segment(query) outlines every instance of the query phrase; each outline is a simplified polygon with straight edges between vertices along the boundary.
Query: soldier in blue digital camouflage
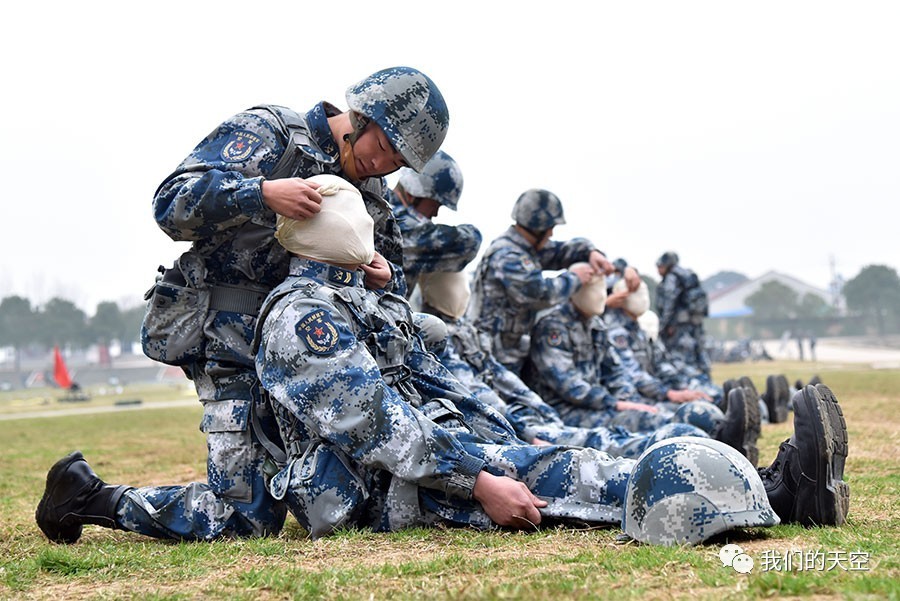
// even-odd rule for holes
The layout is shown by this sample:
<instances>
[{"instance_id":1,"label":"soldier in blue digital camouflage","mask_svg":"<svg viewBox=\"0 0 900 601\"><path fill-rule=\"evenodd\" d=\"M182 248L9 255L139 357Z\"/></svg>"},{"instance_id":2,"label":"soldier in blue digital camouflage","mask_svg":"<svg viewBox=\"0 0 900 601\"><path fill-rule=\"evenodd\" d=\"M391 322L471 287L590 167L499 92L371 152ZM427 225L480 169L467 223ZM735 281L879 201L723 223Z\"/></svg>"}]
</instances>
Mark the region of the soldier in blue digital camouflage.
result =
<instances>
[{"instance_id":1,"label":"soldier in blue digital camouflage","mask_svg":"<svg viewBox=\"0 0 900 601\"><path fill-rule=\"evenodd\" d=\"M642 396L674 411L672 404L696 400L719 401L723 392L718 388L718 398L713 398L708 391L709 387L692 387L682 384L683 377L676 383L657 377L653 370L644 367L648 352L646 348L648 341L645 334L640 329L637 319L649 309L650 302L648 289L644 281L635 292L630 292L621 280L617 280L608 299L602 318L606 326L608 339L615 349L623 367Z\"/></svg>"},{"instance_id":2,"label":"soldier in blue digital camouflage","mask_svg":"<svg viewBox=\"0 0 900 601\"><path fill-rule=\"evenodd\" d=\"M433 223L441 206L456 212L463 187L463 174L454 158L440 149L425 166L420 173L408 168L401 168L397 185L390 193L390 199L403 239L403 268L406 279L408 297L412 294L420 274L431 272L458 272L476 257L482 240L481 232L472 224L450 225Z\"/></svg>"},{"instance_id":3,"label":"soldier in blue digital camouflage","mask_svg":"<svg viewBox=\"0 0 900 601\"><path fill-rule=\"evenodd\" d=\"M533 331L531 352L522 375L525 383L556 409L566 425L591 428L598 426L622 426L632 431L643 432L654 430L668 423L686 422L697 426L716 438L724 441L752 457L756 456L756 439L759 433L759 413L752 407L748 408L742 395L729 405L727 413L705 401L686 401L673 411L647 404L629 377L616 352L608 340L605 326L600 316L605 309L606 291L605 278L601 278L582 287L569 301L541 314Z\"/></svg>"},{"instance_id":4,"label":"soldier in blue digital camouflage","mask_svg":"<svg viewBox=\"0 0 900 601\"><path fill-rule=\"evenodd\" d=\"M703 391L720 407L725 407L727 382L720 386L708 375L672 356L658 339L659 325L658 318L653 311L635 312L624 308L609 311L603 316L610 330L610 337L624 363L628 363L628 356L645 371L672 388ZM784 375L768 375L766 382L766 392L761 397L749 378L743 377L738 385L735 381L731 387L738 386L748 388L749 399L758 398L758 405L762 423L778 423L786 421L790 394L789 385ZM622 348L627 344L628 350Z\"/></svg>"},{"instance_id":5,"label":"soldier in blue digital camouflage","mask_svg":"<svg viewBox=\"0 0 900 601\"><path fill-rule=\"evenodd\" d=\"M469 315L476 327L490 335L495 358L518 375L529 352L531 332L537 312L566 300L596 273L612 273L615 269L606 256L585 238L576 238L563 242L551 239L555 226L565 223L562 204L556 195L546 190L532 189L525 192L517 199L512 212L514 224L488 247L477 266ZM589 263L554 277L544 277L543 270L565 269L577 262ZM627 277L630 286L636 287L640 280L635 271L629 268Z\"/></svg>"},{"instance_id":6,"label":"soldier in blue digital camouflage","mask_svg":"<svg viewBox=\"0 0 900 601\"><path fill-rule=\"evenodd\" d=\"M710 361L705 348L704 318L708 315L708 298L694 272L679 265L679 256L673 252L665 252L657 261L657 269L662 280L656 291L656 310L660 323L660 340L670 353L709 377L710 371Z\"/></svg>"},{"instance_id":7,"label":"soldier in blue digital camouflage","mask_svg":"<svg viewBox=\"0 0 900 601\"><path fill-rule=\"evenodd\" d=\"M637 524L627 528L639 540L671 544L668 533L692 543L706 539L705 518L716 519L717 531L746 524L734 517L767 509L766 523L773 523L772 510L785 522L841 524L847 513L846 484L842 481L847 437L837 400L824 388L807 387L796 401L795 434L784 443L774 464L756 473L742 465L743 485L758 492L762 480L766 499L756 494L738 499L718 476L732 470L740 455L712 445L722 456L703 458L702 468L697 452L684 445L703 438L673 438L684 452L674 454L683 471L666 469L630 480L634 462L589 449L526 445L515 439L510 423L472 396L422 346L407 302L399 295L372 293L359 283L364 273L355 268L369 256L365 252L323 255L303 237L296 245L285 235L278 239L294 253L288 279L271 293L262 309L258 334L257 369L268 392L287 451L271 484L272 495L285 500L293 514L314 538L341 528L363 526L381 530L436 524L529 528L548 518L606 523L627 519L621 508L626 491ZM666 520L646 520L647 513L661 498L671 498L664 506ZM333 239L354 238L336 222L325 227ZM710 503L676 511L685 494ZM699 528L699 535L679 536Z\"/></svg>"},{"instance_id":8,"label":"soldier in blue digital camouflage","mask_svg":"<svg viewBox=\"0 0 900 601\"><path fill-rule=\"evenodd\" d=\"M442 364L471 392L480 400L494 408L508 419L520 439L533 444L553 444L593 448L617 457L637 457L647 446L665 438L679 436L708 436L705 432L689 424L669 424L651 433L632 433L621 427L608 428L601 426L590 428L566 426L557 412L526 386L519 377L501 364L494 358L488 337L477 329L464 315L469 297L468 278L461 272L436 272L422 276L419 283L422 294L423 310L442 319L447 326L448 340L437 355Z\"/></svg>"},{"instance_id":9,"label":"soldier in blue digital camouflage","mask_svg":"<svg viewBox=\"0 0 900 601\"><path fill-rule=\"evenodd\" d=\"M401 237L385 195L382 176L404 166L421 171L445 138L449 116L443 97L431 79L411 67L393 67L373 74L346 90L347 112L323 101L304 114L274 105L253 107L234 116L215 128L159 187L154 198L154 215L159 226L174 240L192 242L191 249L163 279L182 280L161 304L185 302L192 283L201 288L209 307L199 307L200 344L186 349L174 344L174 338L153 338L155 297L145 320L144 345L146 354L167 363L180 365L194 382L205 412L200 426L208 441L208 483L138 488L103 485L77 451L60 461L52 470L35 519L50 540L71 543L79 538L84 523L122 528L161 538L206 540L226 536L255 536L276 533L282 528L286 508L267 494L262 469L268 455L252 422L267 423L261 399L250 345L262 299L288 274L289 255L272 237L277 216L304 219L318 214L323 199L309 178L323 173L345 176L361 191L374 222L377 253L362 268L367 287L403 290Z\"/></svg>"}]
</instances>

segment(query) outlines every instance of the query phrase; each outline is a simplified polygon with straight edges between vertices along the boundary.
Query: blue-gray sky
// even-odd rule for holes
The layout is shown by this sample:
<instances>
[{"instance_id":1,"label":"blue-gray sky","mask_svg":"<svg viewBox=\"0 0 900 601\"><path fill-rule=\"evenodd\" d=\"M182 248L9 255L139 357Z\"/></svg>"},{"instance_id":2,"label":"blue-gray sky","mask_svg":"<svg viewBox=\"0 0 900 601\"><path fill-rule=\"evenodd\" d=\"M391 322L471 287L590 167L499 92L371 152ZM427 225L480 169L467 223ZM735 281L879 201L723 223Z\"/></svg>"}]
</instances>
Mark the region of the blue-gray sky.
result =
<instances>
[{"instance_id":1,"label":"blue-gray sky","mask_svg":"<svg viewBox=\"0 0 900 601\"><path fill-rule=\"evenodd\" d=\"M145 5L117 2L33 3L8 10L0 48L4 57L0 157L4 195L0 235L0 297L19 293L39 304L56 295L72 299L90 314L100 300L138 303L159 263L170 263L185 246L170 241L152 221L151 200L157 186L203 136L225 118L256 103L279 103L302 111L324 98L343 108L345 87L380 68L404 63L427 72L443 91L451 110L451 129L443 148L457 159L466 178L459 214L442 213L439 220L476 223L488 242L507 227L512 204L524 189L542 186L559 194L569 223L557 229L557 237L588 236L612 256L624 256L642 271L655 274L654 259L665 250L674 250L703 277L731 269L753 277L775 268L824 289L831 279L831 263L847 279L872 262L900 267L894 204L900 197L900 35L900 6L890 2L454 2L348 2L326 5L297 2L161 2Z\"/></svg>"}]
</instances>

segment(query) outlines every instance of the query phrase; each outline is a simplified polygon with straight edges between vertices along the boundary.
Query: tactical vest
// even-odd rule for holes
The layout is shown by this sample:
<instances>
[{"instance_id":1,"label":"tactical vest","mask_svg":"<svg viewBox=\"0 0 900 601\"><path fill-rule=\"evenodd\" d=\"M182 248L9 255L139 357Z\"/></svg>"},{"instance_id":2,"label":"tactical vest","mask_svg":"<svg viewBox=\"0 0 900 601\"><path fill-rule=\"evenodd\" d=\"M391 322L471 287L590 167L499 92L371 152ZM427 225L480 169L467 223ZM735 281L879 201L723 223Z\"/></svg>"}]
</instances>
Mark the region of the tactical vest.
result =
<instances>
[{"instance_id":1,"label":"tactical vest","mask_svg":"<svg viewBox=\"0 0 900 601\"><path fill-rule=\"evenodd\" d=\"M709 313L708 296L706 292L703 288L696 273L689 269L678 266L674 266L672 270L679 282L681 289L675 306L680 309L686 310L690 321L696 324L702 323L703 318L707 317Z\"/></svg>"},{"instance_id":2,"label":"tactical vest","mask_svg":"<svg viewBox=\"0 0 900 601\"><path fill-rule=\"evenodd\" d=\"M452 344L463 360L474 369L477 375L489 386L492 375L488 365L488 359L491 353L490 338L470 323L450 323L449 328L449 333Z\"/></svg>"},{"instance_id":3,"label":"tactical vest","mask_svg":"<svg viewBox=\"0 0 900 601\"><path fill-rule=\"evenodd\" d=\"M356 339L365 345L375 360L383 378L388 385L400 389L411 404L418 407L423 399L407 381L412 372L406 365L406 359L413 347L413 338L418 335L414 330L411 311L403 298L390 292L381 295L380 311L373 311L365 290L351 286L335 288L324 285L318 285L305 278L299 278L288 286L283 284L273 290L262 307L258 317L252 349L254 355L258 352L264 323L275 304L288 294L303 288L316 292L332 303L356 324Z\"/></svg>"}]
</instances>

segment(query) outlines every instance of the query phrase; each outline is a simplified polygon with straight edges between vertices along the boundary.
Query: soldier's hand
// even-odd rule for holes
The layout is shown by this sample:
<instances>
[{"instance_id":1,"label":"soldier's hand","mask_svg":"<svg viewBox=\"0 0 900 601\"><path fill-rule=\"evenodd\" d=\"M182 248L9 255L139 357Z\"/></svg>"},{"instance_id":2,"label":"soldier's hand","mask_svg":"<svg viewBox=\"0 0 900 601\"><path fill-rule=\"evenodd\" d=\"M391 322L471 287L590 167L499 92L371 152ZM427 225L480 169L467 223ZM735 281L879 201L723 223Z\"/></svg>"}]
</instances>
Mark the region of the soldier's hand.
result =
<instances>
[{"instance_id":1,"label":"soldier's hand","mask_svg":"<svg viewBox=\"0 0 900 601\"><path fill-rule=\"evenodd\" d=\"M595 272L609 275L615 272L615 268L611 262L600 252L596 250L590 251L588 262Z\"/></svg>"},{"instance_id":2,"label":"soldier's hand","mask_svg":"<svg viewBox=\"0 0 900 601\"><path fill-rule=\"evenodd\" d=\"M615 406L616 411L620 411L631 410L642 411L655 414L658 413L658 408L647 404L628 401L618 401Z\"/></svg>"},{"instance_id":3,"label":"soldier's hand","mask_svg":"<svg viewBox=\"0 0 900 601\"><path fill-rule=\"evenodd\" d=\"M391 267L387 260L379 253L376 251L373 260L367 265L361 265L360 268L364 271L365 275L364 283L367 288L372 289L379 289L384 288L391 279Z\"/></svg>"},{"instance_id":4,"label":"soldier's hand","mask_svg":"<svg viewBox=\"0 0 900 601\"><path fill-rule=\"evenodd\" d=\"M587 284L596 272L590 265L582 263L570 266L569 270L578 277L582 285Z\"/></svg>"},{"instance_id":5,"label":"soldier's hand","mask_svg":"<svg viewBox=\"0 0 900 601\"><path fill-rule=\"evenodd\" d=\"M285 217L293 219L306 219L318 213L321 209L322 196L317 192L319 184L299 178L285 178L283 179L267 180L262 183L262 192L263 202L274 212Z\"/></svg>"},{"instance_id":6,"label":"soldier's hand","mask_svg":"<svg viewBox=\"0 0 900 601\"><path fill-rule=\"evenodd\" d=\"M624 307L625 301L629 295L629 291L625 290L610 294L607 296L606 307L611 308L618 309Z\"/></svg>"},{"instance_id":7,"label":"soldier's hand","mask_svg":"<svg viewBox=\"0 0 900 601\"><path fill-rule=\"evenodd\" d=\"M637 290L642 280L641 279L637 271L632 267L629 266L624 269L623 278L625 281L629 292L633 292Z\"/></svg>"},{"instance_id":8,"label":"soldier's hand","mask_svg":"<svg viewBox=\"0 0 900 601\"><path fill-rule=\"evenodd\" d=\"M550 446L553 444L537 437L534 437L531 442L532 445L537 446Z\"/></svg>"},{"instance_id":9,"label":"soldier's hand","mask_svg":"<svg viewBox=\"0 0 900 601\"><path fill-rule=\"evenodd\" d=\"M676 390L670 389L666 395L669 401L677 403L683 403L698 400L703 400L712 401L711 397L707 394L701 391L693 390Z\"/></svg>"},{"instance_id":10,"label":"soldier's hand","mask_svg":"<svg viewBox=\"0 0 900 601\"><path fill-rule=\"evenodd\" d=\"M537 509L546 506L547 502L536 497L530 492L525 484L505 476L498 477L482 470L477 477L473 493L474 499L479 502L492 521L499 525L523 529L533 527L541 522L541 515Z\"/></svg>"}]
</instances>

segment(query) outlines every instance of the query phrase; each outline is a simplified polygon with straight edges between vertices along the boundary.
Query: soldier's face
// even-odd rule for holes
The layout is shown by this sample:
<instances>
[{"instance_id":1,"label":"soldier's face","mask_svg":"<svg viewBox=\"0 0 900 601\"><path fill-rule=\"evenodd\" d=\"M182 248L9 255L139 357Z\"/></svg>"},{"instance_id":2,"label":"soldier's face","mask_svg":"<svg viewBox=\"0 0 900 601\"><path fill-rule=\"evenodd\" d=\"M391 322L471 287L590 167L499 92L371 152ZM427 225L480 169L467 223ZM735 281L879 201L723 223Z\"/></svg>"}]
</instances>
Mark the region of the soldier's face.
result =
<instances>
[{"instance_id":1,"label":"soldier's face","mask_svg":"<svg viewBox=\"0 0 900 601\"><path fill-rule=\"evenodd\" d=\"M536 250L540 250L545 247L547 243L551 238L553 234L553 227L545 230L542 237L536 241L534 246Z\"/></svg>"},{"instance_id":2,"label":"soldier's face","mask_svg":"<svg viewBox=\"0 0 900 601\"><path fill-rule=\"evenodd\" d=\"M414 206L417 212L429 219L436 217L441 206L436 200L428 198L419 198Z\"/></svg>"},{"instance_id":3,"label":"soldier's face","mask_svg":"<svg viewBox=\"0 0 900 601\"><path fill-rule=\"evenodd\" d=\"M370 122L353 146L353 154L355 159L357 174L360 179L376 176L386 175L395 171L406 164L400 153L395 150L386 136L377 124Z\"/></svg>"}]
</instances>

